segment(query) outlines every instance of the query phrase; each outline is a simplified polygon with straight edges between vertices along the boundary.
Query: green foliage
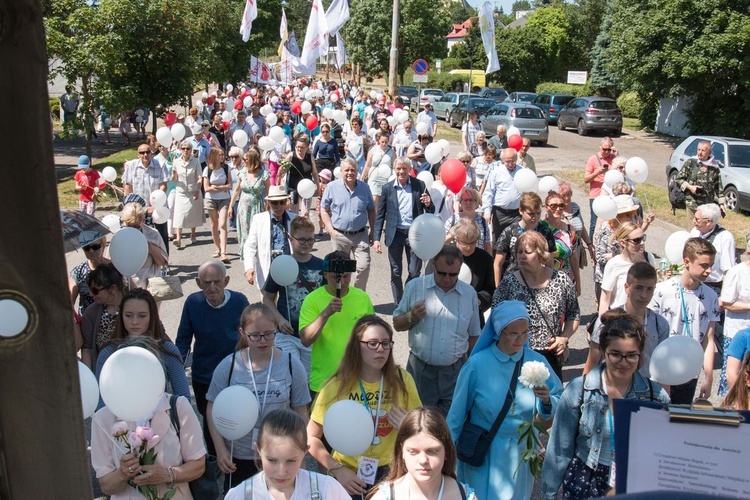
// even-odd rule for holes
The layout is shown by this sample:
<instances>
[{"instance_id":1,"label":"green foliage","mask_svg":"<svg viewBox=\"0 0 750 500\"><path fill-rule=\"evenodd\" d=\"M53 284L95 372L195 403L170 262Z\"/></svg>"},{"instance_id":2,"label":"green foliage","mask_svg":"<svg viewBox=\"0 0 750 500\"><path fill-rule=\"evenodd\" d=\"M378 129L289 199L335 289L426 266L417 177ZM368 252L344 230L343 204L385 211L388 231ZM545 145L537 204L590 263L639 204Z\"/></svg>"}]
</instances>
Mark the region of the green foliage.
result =
<instances>
[{"instance_id":1,"label":"green foliage","mask_svg":"<svg viewBox=\"0 0 750 500\"><path fill-rule=\"evenodd\" d=\"M612 22L612 14L605 16L602 22L601 29L591 50L592 64L590 83L591 87L596 90L598 94L614 98L617 93L617 80L609 66L609 59L606 52L609 45L609 33Z\"/></svg>"},{"instance_id":2,"label":"green foliage","mask_svg":"<svg viewBox=\"0 0 750 500\"><path fill-rule=\"evenodd\" d=\"M445 8L432 0L402 0L400 12L401 20L399 32L399 45L398 70L402 80L404 74L411 66L414 60L421 58L432 61L437 58L442 58L448 56L445 37L450 32L451 24L445 12ZM390 35L388 39L390 45Z\"/></svg>"},{"instance_id":3,"label":"green foliage","mask_svg":"<svg viewBox=\"0 0 750 500\"><path fill-rule=\"evenodd\" d=\"M435 88L439 88L445 92L450 92L454 91L458 88L462 89L464 84L468 82L468 76L462 75L453 75L444 71L439 74L435 71L427 72L428 80L427 84L422 84L423 87ZM415 85L412 80L413 72L410 71L405 73L403 80L403 85Z\"/></svg>"},{"instance_id":4,"label":"green foliage","mask_svg":"<svg viewBox=\"0 0 750 500\"><path fill-rule=\"evenodd\" d=\"M531 10L531 3L527 0L518 0L513 3L511 12L514 19L516 12L520 11L524 11Z\"/></svg>"},{"instance_id":5,"label":"green foliage","mask_svg":"<svg viewBox=\"0 0 750 500\"><path fill-rule=\"evenodd\" d=\"M535 89L535 93L543 93L543 92L559 94L568 94L580 97L592 95L590 85L576 85L564 83L550 82L542 82L537 85Z\"/></svg>"},{"instance_id":6,"label":"green foliage","mask_svg":"<svg viewBox=\"0 0 750 500\"><path fill-rule=\"evenodd\" d=\"M55 98L50 98L48 99L49 103L49 107L51 116L55 119L59 119L60 115L60 108L61 108L59 99Z\"/></svg>"},{"instance_id":7,"label":"green foliage","mask_svg":"<svg viewBox=\"0 0 750 500\"><path fill-rule=\"evenodd\" d=\"M448 13L451 23L456 24L460 24L466 21L467 19L476 17L477 13L476 9L469 7L465 7L463 2L452 2L448 9Z\"/></svg>"},{"instance_id":8,"label":"green foliage","mask_svg":"<svg viewBox=\"0 0 750 500\"><path fill-rule=\"evenodd\" d=\"M456 44L451 48L450 57L458 62L455 69L486 68L487 61L481 37L481 31L479 27L477 18L472 18L473 26L468 30L467 35L462 41Z\"/></svg>"},{"instance_id":9,"label":"green foliage","mask_svg":"<svg viewBox=\"0 0 750 500\"><path fill-rule=\"evenodd\" d=\"M617 103L621 110L624 117L635 118L640 118L644 110L645 105L636 92L629 91L621 94L617 99Z\"/></svg>"}]
</instances>

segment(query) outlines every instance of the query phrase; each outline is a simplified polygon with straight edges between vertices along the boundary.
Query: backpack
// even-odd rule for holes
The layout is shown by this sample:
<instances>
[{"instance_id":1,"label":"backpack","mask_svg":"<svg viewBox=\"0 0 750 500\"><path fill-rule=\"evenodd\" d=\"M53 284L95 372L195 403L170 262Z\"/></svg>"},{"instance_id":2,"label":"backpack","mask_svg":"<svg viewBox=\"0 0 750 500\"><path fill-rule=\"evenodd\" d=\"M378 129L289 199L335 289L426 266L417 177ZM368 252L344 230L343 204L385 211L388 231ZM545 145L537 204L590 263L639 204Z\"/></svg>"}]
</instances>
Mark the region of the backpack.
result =
<instances>
[{"instance_id":1,"label":"backpack","mask_svg":"<svg viewBox=\"0 0 750 500\"><path fill-rule=\"evenodd\" d=\"M668 187L668 196L672 209L673 216L676 214L676 209L685 209L686 207L685 194L680 187L674 180L670 180Z\"/></svg>"}]
</instances>

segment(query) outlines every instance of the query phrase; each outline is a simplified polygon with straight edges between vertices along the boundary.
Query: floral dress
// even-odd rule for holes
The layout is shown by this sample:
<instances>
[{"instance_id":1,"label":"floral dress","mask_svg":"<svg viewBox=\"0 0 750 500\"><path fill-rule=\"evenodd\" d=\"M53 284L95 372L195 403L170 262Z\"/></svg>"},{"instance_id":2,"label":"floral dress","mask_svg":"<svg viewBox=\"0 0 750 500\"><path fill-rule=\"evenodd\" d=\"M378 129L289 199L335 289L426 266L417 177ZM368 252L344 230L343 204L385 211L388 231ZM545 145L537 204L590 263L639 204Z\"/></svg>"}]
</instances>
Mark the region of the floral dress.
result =
<instances>
[{"instance_id":1,"label":"floral dress","mask_svg":"<svg viewBox=\"0 0 750 500\"><path fill-rule=\"evenodd\" d=\"M572 269L570 258L576 243L576 236L574 231L569 231L557 228L551 225L545 221L541 221L542 224L548 227L554 236L556 247L556 253L554 257L554 268L564 272L571 280L575 282L575 278Z\"/></svg>"},{"instance_id":2,"label":"floral dress","mask_svg":"<svg viewBox=\"0 0 750 500\"><path fill-rule=\"evenodd\" d=\"M269 179L269 172L264 169L256 171L254 180L250 180L249 173L245 168L238 172L238 176L242 184L241 194L239 200L237 219L237 229L240 252L242 255L242 249L249 233L252 217L256 214L264 211L265 187L265 181Z\"/></svg>"}]
</instances>

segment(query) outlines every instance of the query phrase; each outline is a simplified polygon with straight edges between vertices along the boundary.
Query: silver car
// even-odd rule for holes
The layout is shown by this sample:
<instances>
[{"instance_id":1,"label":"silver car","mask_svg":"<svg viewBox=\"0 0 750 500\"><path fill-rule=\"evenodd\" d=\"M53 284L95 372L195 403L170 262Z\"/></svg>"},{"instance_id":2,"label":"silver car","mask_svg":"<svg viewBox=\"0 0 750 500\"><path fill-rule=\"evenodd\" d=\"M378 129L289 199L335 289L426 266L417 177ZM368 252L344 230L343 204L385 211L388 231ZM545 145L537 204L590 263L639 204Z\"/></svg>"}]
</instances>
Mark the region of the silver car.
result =
<instances>
[{"instance_id":1,"label":"silver car","mask_svg":"<svg viewBox=\"0 0 750 500\"><path fill-rule=\"evenodd\" d=\"M478 94L472 94L460 92L460 93L451 92L446 94L441 98L433 102L433 110L438 118L442 118L447 121L451 111L455 106L464 100L469 97L479 97Z\"/></svg>"},{"instance_id":2,"label":"silver car","mask_svg":"<svg viewBox=\"0 0 750 500\"><path fill-rule=\"evenodd\" d=\"M712 153L714 157L720 164L722 185L725 197L725 205L727 209L738 212L743 211L750 211L750 140L716 136L689 136L674 151L666 168L668 183L674 179L685 161L690 158L696 156L698 145L701 141L709 141L712 146Z\"/></svg>"},{"instance_id":3,"label":"silver car","mask_svg":"<svg viewBox=\"0 0 750 500\"><path fill-rule=\"evenodd\" d=\"M541 110L536 106L526 103L502 103L494 106L487 111L484 115L480 116L482 127L488 137L496 135L496 130L498 125L504 125L508 128L515 126L520 130L522 136L542 145L546 145L549 137L549 131L546 119Z\"/></svg>"},{"instance_id":4,"label":"silver car","mask_svg":"<svg viewBox=\"0 0 750 500\"><path fill-rule=\"evenodd\" d=\"M559 111L557 119L557 125L560 130L564 130L568 127L575 128L580 136L584 136L593 131L609 131L616 136L620 136L623 126L622 113L616 102L612 99L601 97L580 97L572 100Z\"/></svg>"},{"instance_id":5,"label":"silver car","mask_svg":"<svg viewBox=\"0 0 750 500\"><path fill-rule=\"evenodd\" d=\"M423 106L428 102L434 105L436 101L444 96L444 92L440 89L434 88L426 88L421 90L418 98L412 99L411 104L411 108L414 112L418 112L422 110Z\"/></svg>"}]
</instances>

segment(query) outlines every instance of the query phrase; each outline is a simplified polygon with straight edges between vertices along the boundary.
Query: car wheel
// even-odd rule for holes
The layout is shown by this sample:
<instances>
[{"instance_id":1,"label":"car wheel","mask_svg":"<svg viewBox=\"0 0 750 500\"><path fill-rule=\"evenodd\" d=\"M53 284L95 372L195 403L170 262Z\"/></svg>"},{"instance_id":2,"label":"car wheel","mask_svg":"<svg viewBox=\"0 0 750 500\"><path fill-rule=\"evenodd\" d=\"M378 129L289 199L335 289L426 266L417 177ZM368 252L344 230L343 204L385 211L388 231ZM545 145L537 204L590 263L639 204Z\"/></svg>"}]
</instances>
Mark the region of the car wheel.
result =
<instances>
[{"instance_id":1,"label":"car wheel","mask_svg":"<svg viewBox=\"0 0 750 500\"><path fill-rule=\"evenodd\" d=\"M566 128L561 119L559 118L558 117L557 128L562 131L566 130Z\"/></svg>"},{"instance_id":2,"label":"car wheel","mask_svg":"<svg viewBox=\"0 0 750 500\"><path fill-rule=\"evenodd\" d=\"M617 129L613 131L613 136L616 137L620 137L622 133L622 129Z\"/></svg>"},{"instance_id":3,"label":"car wheel","mask_svg":"<svg viewBox=\"0 0 750 500\"><path fill-rule=\"evenodd\" d=\"M546 147L548 142L549 141L538 141L538 145L541 147Z\"/></svg>"},{"instance_id":4,"label":"car wheel","mask_svg":"<svg viewBox=\"0 0 750 500\"><path fill-rule=\"evenodd\" d=\"M445 119L447 123L449 121L450 113L447 109L445 112Z\"/></svg>"},{"instance_id":5,"label":"car wheel","mask_svg":"<svg viewBox=\"0 0 750 500\"><path fill-rule=\"evenodd\" d=\"M676 178L678 174L678 170L674 169L672 170L671 170L668 176L668 182L667 186L671 185L674 181Z\"/></svg>"},{"instance_id":6,"label":"car wheel","mask_svg":"<svg viewBox=\"0 0 750 500\"><path fill-rule=\"evenodd\" d=\"M736 212L740 212L739 205L739 195L737 189L733 186L729 186L724 190L725 202L725 206L727 210Z\"/></svg>"},{"instance_id":7,"label":"car wheel","mask_svg":"<svg viewBox=\"0 0 750 500\"><path fill-rule=\"evenodd\" d=\"M578 134L582 136L586 136L588 134L588 130L586 129L584 121L582 119L578 121L577 126L577 130Z\"/></svg>"}]
</instances>

